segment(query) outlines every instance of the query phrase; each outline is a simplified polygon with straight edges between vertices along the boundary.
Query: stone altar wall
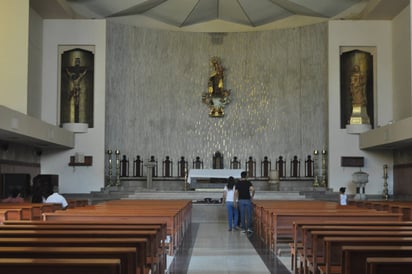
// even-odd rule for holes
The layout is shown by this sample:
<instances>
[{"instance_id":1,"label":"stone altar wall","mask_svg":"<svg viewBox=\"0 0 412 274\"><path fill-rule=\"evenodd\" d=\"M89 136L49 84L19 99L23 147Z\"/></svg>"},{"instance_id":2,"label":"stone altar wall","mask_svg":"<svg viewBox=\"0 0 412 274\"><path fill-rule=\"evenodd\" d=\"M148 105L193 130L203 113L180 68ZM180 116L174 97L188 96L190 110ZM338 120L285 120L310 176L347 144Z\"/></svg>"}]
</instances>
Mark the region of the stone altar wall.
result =
<instances>
[{"instance_id":1,"label":"stone altar wall","mask_svg":"<svg viewBox=\"0 0 412 274\"><path fill-rule=\"evenodd\" d=\"M288 164L295 154L302 160L316 149L320 150L327 144L327 23L291 29L224 34L222 44L214 44L209 33L175 32L140 28L107 22L106 112L105 149L118 149L132 161L139 154L145 161L153 154L160 163L168 155L174 162L175 173L177 162L183 155L188 161L190 167L195 157L199 156L204 162L204 168L211 168L213 152L220 151L224 157L224 167L228 169L230 159L237 155L244 169L246 160L251 156L256 160L257 175L260 176L260 163L267 155L274 169L276 158L282 155ZM208 109L201 99L202 93L206 92L209 73L209 61L212 56L220 56L225 72L225 88L230 89L232 93L230 104L225 107L225 118L208 117Z\"/></svg>"}]
</instances>

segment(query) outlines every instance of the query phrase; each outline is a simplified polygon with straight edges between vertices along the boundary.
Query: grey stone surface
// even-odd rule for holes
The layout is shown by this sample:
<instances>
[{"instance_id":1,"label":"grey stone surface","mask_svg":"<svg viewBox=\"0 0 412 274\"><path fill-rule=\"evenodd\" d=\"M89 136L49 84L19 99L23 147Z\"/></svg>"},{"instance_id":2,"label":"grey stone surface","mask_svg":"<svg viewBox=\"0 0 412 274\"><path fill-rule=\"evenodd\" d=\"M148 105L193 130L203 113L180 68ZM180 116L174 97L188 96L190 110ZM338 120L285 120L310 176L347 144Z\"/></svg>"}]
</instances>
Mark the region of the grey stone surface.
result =
<instances>
[{"instance_id":1,"label":"grey stone surface","mask_svg":"<svg viewBox=\"0 0 412 274\"><path fill-rule=\"evenodd\" d=\"M326 147L327 134L327 24L321 24L291 29L244 33L226 33L221 44L213 44L209 34L166 31L139 28L107 22L107 56L106 127L105 142L108 149L118 149L131 160L139 155L146 161L152 154L158 159L160 173L161 161L168 155L174 162L174 174L177 169L177 162L183 155L189 162L189 168L196 155L204 161L204 168L211 168L213 152L219 151L223 153L225 169L229 167L229 161L236 155L242 162L242 168L250 155L257 161L257 174L260 175L260 162L267 155L274 166L276 158L282 155L287 162L295 155L302 159L314 151ZM225 118L212 118L208 116L208 107L201 102L202 93L207 92L207 83L210 71L209 62L211 56L220 56L225 72L225 87L232 91L231 102L225 109Z\"/></svg>"}]
</instances>

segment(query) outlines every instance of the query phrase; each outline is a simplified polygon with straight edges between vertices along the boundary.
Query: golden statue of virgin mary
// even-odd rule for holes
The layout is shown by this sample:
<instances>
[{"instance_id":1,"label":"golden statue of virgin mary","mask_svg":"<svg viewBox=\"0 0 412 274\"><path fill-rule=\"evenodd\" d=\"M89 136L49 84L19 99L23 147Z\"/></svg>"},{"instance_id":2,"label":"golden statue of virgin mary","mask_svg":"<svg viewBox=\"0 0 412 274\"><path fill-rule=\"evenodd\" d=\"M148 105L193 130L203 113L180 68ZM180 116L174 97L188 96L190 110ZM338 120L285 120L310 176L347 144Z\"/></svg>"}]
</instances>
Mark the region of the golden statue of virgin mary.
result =
<instances>
[{"instance_id":1,"label":"golden statue of virgin mary","mask_svg":"<svg viewBox=\"0 0 412 274\"><path fill-rule=\"evenodd\" d=\"M209 116L214 117L224 117L224 106L230 102L230 90L224 89L224 70L221 64L221 61L219 57L212 57L210 63L211 67L211 71L208 82L208 91L202 95L202 101L209 106L210 111L209 112Z\"/></svg>"}]
</instances>

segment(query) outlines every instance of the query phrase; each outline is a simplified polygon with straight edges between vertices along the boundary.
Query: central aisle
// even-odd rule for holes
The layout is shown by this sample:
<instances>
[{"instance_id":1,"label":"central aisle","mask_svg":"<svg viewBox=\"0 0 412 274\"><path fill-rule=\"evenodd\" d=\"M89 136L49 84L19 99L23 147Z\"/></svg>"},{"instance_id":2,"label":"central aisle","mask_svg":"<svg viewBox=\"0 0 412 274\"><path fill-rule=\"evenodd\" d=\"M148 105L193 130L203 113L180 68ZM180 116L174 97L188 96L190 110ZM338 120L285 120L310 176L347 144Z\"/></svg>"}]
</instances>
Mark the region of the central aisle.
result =
<instances>
[{"instance_id":1,"label":"central aisle","mask_svg":"<svg viewBox=\"0 0 412 274\"><path fill-rule=\"evenodd\" d=\"M206 274L210 273L233 274L239 273L260 274L276 273L277 274L290 274L290 272L277 258L269 254L264 250L260 250L258 240L252 235L247 235L239 231L228 232L226 223L193 223L191 228L185 237L183 245L179 249L170 266L168 274L182 274L186 273L195 274Z\"/></svg>"},{"instance_id":2,"label":"central aisle","mask_svg":"<svg viewBox=\"0 0 412 274\"><path fill-rule=\"evenodd\" d=\"M188 269L188 273L254 273L258 274L269 273L267 268L262 260L248 239L248 235L239 231L228 232L226 224L217 223L207 224L200 224Z\"/></svg>"}]
</instances>

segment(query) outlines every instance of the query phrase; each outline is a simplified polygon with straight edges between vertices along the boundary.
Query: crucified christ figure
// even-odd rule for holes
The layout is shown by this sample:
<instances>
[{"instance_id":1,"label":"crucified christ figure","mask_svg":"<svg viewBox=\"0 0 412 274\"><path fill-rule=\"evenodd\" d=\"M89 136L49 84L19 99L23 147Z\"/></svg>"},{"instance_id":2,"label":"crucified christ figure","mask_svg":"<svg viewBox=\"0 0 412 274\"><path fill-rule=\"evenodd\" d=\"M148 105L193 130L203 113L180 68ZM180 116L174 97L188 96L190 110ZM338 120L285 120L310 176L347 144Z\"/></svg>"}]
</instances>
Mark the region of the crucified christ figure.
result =
<instances>
[{"instance_id":1,"label":"crucified christ figure","mask_svg":"<svg viewBox=\"0 0 412 274\"><path fill-rule=\"evenodd\" d=\"M79 122L79 109L81 90L82 86L81 84L83 79L87 73L88 71L85 67L81 67L80 64L80 58L75 58L75 62L74 66L70 67L66 67L65 71L67 76L69 80L70 87L68 91L69 95L69 101L74 100L74 110L75 122Z\"/></svg>"}]
</instances>

